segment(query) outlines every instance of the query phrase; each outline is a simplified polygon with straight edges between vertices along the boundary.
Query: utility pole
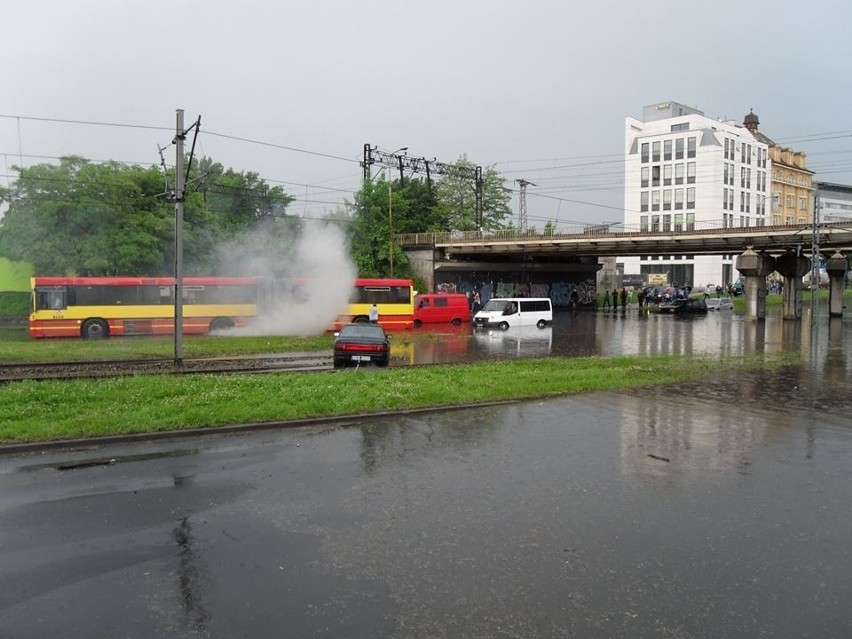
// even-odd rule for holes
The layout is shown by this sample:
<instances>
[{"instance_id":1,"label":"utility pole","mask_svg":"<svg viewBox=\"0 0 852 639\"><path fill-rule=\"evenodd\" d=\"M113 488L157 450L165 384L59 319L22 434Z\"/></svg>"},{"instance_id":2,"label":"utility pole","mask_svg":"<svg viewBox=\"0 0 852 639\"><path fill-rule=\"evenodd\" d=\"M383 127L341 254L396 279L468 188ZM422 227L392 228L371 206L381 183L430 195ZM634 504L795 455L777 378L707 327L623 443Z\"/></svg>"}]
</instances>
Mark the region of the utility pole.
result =
<instances>
[{"instance_id":1,"label":"utility pole","mask_svg":"<svg viewBox=\"0 0 852 639\"><path fill-rule=\"evenodd\" d=\"M820 262L819 211L820 207L819 196L816 192L814 195L814 203L812 233L811 264L811 307L812 313L816 310L817 306L816 302L819 291L819 266Z\"/></svg>"},{"instance_id":2,"label":"utility pole","mask_svg":"<svg viewBox=\"0 0 852 639\"><path fill-rule=\"evenodd\" d=\"M181 108L176 111L176 127L175 144L176 148L175 189L175 262L174 312L174 362L177 367L182 366L183 325L183 226L185 177L184 172L184 142L186 135L184 128L184 112Z\"/></svg>"},{"instance_id":3,"label":"utility pole","mask_svg":"<svg viewBox=\"0 0 852 639\"><path fill-rule=\"evenodd\" d=\"M535 186L537 185L525 179L521 178L516 180L520 187L519 198L519 230L522 232L526 232L528 228L527 203L526 202L526 188L528 185Z\"/></svg>"}]
</instances>

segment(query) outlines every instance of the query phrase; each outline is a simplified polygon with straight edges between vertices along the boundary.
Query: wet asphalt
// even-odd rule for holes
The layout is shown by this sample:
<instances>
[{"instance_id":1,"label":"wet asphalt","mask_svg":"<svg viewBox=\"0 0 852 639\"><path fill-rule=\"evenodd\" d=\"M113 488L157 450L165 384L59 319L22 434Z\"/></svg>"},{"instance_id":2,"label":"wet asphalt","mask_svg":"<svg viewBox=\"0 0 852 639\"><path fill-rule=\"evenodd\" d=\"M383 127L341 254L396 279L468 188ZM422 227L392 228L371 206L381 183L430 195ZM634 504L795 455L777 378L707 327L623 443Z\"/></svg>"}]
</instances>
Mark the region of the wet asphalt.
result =
<instances>
[{"instance_id":1,"label":"wet asphalt","mask_svg":"<svg viewBox=\"0 0 852 639\"><path fill-rule=\"evenodd\" d=\"M341 424L113 445L98 444L0 457L0 628L1 637L824 637L851 637L852 554L849 548L852 494L852 327L814 321L814 328L754 328L731 319L727 332L740 336L726 347L696 322L679 337L732 350L797 348L808 353L805 365L669 387L431 413L385 416Z\"/></svg>"}]
</instances>

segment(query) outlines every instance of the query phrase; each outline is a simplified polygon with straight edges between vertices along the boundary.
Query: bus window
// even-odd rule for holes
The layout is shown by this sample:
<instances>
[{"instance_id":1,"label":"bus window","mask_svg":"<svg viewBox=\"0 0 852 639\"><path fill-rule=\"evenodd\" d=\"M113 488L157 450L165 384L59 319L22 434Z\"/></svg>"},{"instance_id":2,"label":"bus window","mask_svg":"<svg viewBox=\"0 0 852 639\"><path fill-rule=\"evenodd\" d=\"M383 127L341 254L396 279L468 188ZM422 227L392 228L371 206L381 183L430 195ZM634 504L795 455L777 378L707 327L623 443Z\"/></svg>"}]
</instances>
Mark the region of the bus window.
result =
<instances>
[{"instance_id":1,"label":"bus window","mask_svg":"<svg viewBox=\"0 0 852 639\"><path fill-rule=\"evenodd\" d=\"M66 287L44 287L36 289L36 306L35 310L60 310L65 309L67 305L66 300Z\"/></svg>"}]
</instances>

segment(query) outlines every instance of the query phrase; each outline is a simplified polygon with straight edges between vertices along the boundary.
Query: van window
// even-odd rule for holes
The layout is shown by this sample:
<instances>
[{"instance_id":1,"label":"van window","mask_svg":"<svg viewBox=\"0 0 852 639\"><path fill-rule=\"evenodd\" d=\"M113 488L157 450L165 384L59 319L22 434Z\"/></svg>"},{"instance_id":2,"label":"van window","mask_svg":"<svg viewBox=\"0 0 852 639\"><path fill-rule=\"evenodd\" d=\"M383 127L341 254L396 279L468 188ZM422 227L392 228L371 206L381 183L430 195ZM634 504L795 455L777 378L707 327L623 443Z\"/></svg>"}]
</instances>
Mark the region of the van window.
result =
<instances>
[{"instance_id":1,"label":"van window","mask_svg":"<svg viewBox=\"0 0 852 639\"><path fill-rule=\"evenodd\" d=\"M435 298L435 307L446 307L448 306L448 302L447 298L443 297L445 298Z\"/></svg>"},{"instance_id":2,"label":"van window","mask_svg":"<svg viewBox=\"0 0 852 639\"><path fill-rule=\"evenodd\" d=\"M549 302L545 300L527 301L521 300L520 305L522 312L533 312L550 311L551 307Z\"/></svg>"}]
</instances>

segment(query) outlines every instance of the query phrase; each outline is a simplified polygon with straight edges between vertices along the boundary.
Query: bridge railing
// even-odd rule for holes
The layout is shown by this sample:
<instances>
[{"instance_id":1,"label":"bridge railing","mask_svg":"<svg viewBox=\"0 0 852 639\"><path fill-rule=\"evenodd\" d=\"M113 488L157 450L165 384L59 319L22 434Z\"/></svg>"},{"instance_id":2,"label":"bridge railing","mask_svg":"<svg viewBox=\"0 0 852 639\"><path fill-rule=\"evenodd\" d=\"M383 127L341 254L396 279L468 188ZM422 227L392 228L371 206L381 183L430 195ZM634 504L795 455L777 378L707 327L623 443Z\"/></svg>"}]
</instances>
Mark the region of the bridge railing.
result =
<instances>
[{"instance_id":1,"label":"bridge railing","mask_svg":"<svg viewBox=\"0 0 852 639\"><path fill-rule=\"evenodd\" d=\"M663 230L653 225L643 228L638 224L613 223L594 225L580 225L564 227L556 231L538 231L534 229L523 231L515 228L509 229L482 231L454 231L396 234L393 239L401 247L432 246L449 243L467 243L526 241L597 237L601 238L627 236L670 235L681 233L737 233L773 230L777 229L799 234L811 231L813 224L805 224L769 226L727 227L721 221L684 223L680 229ZM837 223L820 224L819 228L837 227Z\"/></svg>"}]
</instances>

